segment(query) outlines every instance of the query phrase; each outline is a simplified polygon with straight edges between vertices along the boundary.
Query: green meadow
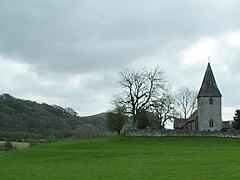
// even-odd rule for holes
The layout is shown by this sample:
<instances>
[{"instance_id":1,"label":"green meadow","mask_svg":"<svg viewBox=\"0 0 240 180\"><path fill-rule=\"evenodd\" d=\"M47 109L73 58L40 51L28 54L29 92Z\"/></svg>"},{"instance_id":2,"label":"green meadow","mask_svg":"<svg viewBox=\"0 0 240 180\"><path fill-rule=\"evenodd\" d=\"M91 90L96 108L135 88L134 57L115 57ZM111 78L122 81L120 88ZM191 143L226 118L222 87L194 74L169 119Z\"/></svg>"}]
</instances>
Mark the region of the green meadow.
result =
<instances>
[{"instance_id":1,"label":"green meadow","mask_svg":"<svg viewBox=\"0 0 240 180\"><path fill-rule=\"evenodd\" d=\"M24 149L18 149L13 151L0 153L0 179L66 179L72 180L73 179L146 179L240 179L240 139L220 138L209 138L187 137L184 138L176 137L152 138L148 137L119 137L95 139L67 140L34 146Z\"/></svg>"}]
</instances>

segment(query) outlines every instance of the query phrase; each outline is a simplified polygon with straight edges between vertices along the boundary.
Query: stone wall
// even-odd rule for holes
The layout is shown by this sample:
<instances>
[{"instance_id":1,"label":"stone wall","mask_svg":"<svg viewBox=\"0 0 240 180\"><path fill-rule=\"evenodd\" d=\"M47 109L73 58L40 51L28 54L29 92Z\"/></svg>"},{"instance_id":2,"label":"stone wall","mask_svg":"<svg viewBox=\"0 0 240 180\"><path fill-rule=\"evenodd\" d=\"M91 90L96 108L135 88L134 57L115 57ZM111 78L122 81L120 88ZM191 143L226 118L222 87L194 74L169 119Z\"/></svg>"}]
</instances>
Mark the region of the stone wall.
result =
<instances>
[{"instance_id":1,"label":"stone wall","mask_svg":"<svg viewBox=\"0 0 240 180\"><path fill-rule=\"evenodd\" d=\"M221 137L236 138L240 138L240 131L232 131L228 132L224 131L193 131L175 130L160 130L162 131L147 129L142 130L138 130L132 129L133 130L125 129L122 133L126 136L138 136L161 137L195 137L193 136L200 137Z\"/></svg>"},{"instance_id":2,"label":"stone wall","mask_svg":"<svg viewBox=\"0 0 240 180\"><path fill-rule=\"evenodd\" d=\"M218 131L222 129L222 117L221 108L222 106L221 97L212 97L213 103L214 104L209 104L209 97L199 97L198 100L198 130L202 131L209 130L213 131L216 130ZM209 123L212 118L213 122L213 127L209 127Z\"/></svg>"}]
</instances>

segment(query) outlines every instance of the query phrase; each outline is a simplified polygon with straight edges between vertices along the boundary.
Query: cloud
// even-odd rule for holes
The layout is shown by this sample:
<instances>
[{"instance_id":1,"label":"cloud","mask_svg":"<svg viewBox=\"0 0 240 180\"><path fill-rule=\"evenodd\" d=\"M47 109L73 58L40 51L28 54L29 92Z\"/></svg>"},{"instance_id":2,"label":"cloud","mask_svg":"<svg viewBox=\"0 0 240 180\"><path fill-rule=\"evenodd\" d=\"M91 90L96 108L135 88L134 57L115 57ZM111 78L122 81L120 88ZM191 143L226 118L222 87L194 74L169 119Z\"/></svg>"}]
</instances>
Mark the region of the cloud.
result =
<instances>
[{"instance_id":1,"label":"cloud","mask_svg":"<svg viewBox=\"0 0 240 180\"><path fill-rule=\"evenodd\" d=\"M2 70L2 74L0 79L1 87L0 89L2 93L9 93L15 96L20 98L29 99L42 103L59 104L65 107L70 106L77 110L80 115L87 115L92 113L90 112L101 112L105 111L110 108L110 104L111 96L107 95L115 88L110 84L116 82L109 82L109 79L105 77L105 73L99 74L91 74L93 73L85 74L68 74L70 75L53 74L49 73L48 75L44 76L40 76L32 70L29 64L20 63L17 61L9 59L4 59L0 56L0 66ZM101 88L102 83L106 84Z\"/></svg>"},{"instance_id":2,"label":"cloud","mask_svg":"<svg viewBox=\"0 0 240 180\"><path fill-rule=\"evenodd\" d=\"M220 88L224 96L224 107L237 108L240 99L232 94L238 94L240 89L236 84L240 79L238 68L240 41L240 20L239 1L235 0L228 1L224 0L201 1L183 0L162 1L156 0L148 1L144 0L118 1L108 0L104 1L90 0L66 0L60 2L56 0L43 1L39 0L13 1L0 0L0 20L1 24L0 33L0 66L3 72L0 78L1 92L8 92L16 96L43 102L65 106L70 106L83 115L91 114L107 110L110 106L111 97L120 91L118 84L118 71L125 67L136 68L159 65L165 70L169 83L176 89L182 86L186 86L199 90L207 62L207 57L210 56L215 75ZM231 111L225 110L228 114Z\"/></svg>"},{"instance_id":3,"label":"cloud","mask_svg":"<svg viewBox=\"0 0 240 180\"><path fill-rule=\"evenodd\" d=\"M41 1L26 1L22 2L14 1L2 1L0 19L2 23L0 42L0 51L3 56L11 57L30 64L35 67L37 71L82 72L86 72L107 69L115 69L123 64L126 66L133 60L152 53L156 50L156 47L162 47L166 44L178 38L184 39L186 41L195 40L200 36L219 33L231 27L240 27L235 23L240 12L232 6L231 2L221 1L211 1L211 3L197 1L171 1L167 2L159 1L133 1L122 3L107 0L103 2L95 1L64 1L60 3L52 0L47 2Z\"/></svg>"}]
</instances>

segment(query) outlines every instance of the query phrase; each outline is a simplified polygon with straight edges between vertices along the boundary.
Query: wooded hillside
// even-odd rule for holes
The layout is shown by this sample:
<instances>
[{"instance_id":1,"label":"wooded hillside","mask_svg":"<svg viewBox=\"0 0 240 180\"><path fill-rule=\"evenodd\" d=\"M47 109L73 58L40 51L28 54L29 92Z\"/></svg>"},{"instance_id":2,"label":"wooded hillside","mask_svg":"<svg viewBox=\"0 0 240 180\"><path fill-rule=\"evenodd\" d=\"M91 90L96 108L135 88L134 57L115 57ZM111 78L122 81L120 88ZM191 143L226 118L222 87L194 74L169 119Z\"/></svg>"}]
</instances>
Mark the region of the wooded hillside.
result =
<instances>
[{"instance_id":1,"label":"wooded hillside","mask_svg":"<svg viewBox=\"0 0 240 180\"><path fill-rule=\"evenodd\" d=\"M98 136L106 130L106 117L105 113L100 114L86 117L79 117L73 109L69 108L65 108L55 105L50 105L43 103L41 104L27 100L18 99L8 94L4 94L0 96L0 138L3 139L25 140L34 139L53 139L57 138L82 137L91 137Z\"/></svg>"}]
</instances>

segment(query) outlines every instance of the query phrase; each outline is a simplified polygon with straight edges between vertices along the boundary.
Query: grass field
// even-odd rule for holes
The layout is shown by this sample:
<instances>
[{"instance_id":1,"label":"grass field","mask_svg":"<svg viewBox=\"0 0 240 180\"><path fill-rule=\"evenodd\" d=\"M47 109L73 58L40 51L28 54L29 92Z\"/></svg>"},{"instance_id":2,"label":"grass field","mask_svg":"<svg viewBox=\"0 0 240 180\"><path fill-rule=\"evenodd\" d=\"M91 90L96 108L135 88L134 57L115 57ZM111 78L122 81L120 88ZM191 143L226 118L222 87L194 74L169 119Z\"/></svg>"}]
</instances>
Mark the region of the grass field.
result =
<instances>
[{"instance_id":1,"label":"grass field","mask_svg":"<svg viewBox=\"0 0 240 180\"><path fill-rule=\"evenodd\" d=\"M129 137L112 137L114 138L63 141L35 146L25 149L21 149L9 152L0 152L0 179L93 179L180 179L240 179L240 140L236 139L220 138L181 138L173 137L159 138Z\"/></svg>"}]
</instances>

